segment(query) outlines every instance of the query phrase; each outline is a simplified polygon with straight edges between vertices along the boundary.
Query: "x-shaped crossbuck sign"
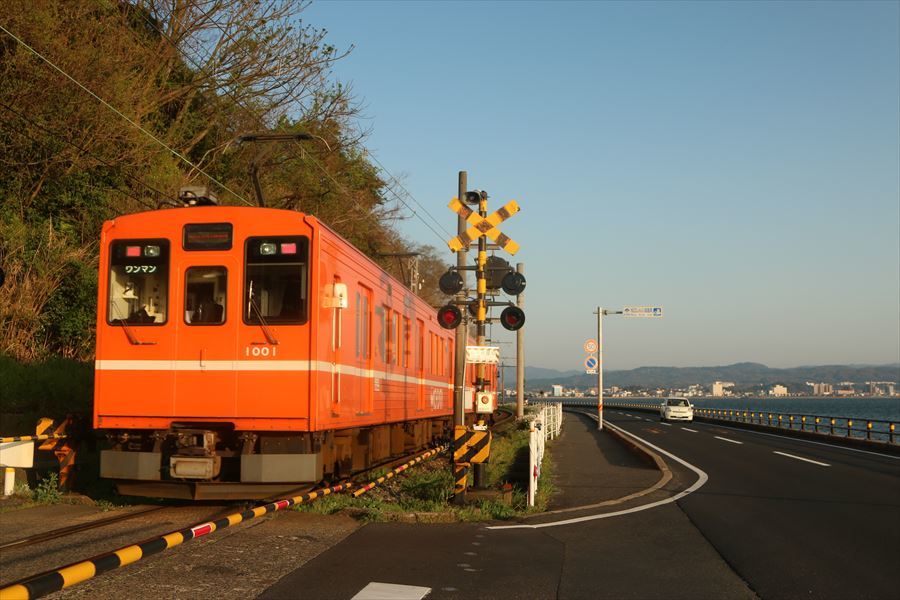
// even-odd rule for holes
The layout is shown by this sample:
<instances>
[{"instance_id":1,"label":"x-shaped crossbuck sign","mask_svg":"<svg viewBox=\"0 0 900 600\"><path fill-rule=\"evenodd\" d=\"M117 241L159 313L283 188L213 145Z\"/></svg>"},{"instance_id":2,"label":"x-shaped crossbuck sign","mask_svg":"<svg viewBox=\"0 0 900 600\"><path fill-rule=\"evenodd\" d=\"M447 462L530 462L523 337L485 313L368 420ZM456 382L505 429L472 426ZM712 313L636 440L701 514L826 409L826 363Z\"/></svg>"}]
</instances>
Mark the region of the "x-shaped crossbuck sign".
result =
<instances>
[{"instance_id":1,"label":"x-shaped crossbuck sign","mask_svg":"<svg viewBox=\"0 0 900 600\"><path fill-rule=\"evenodd\" d=\"M455 252L467 247L474 240L486 236L503 249L513 255L520 249L520 245L501 232L497 226L504 221L516 214L520 209L517 202L513 200L484 218L454 197L449 204L449 208L465 219L471 226L463 233L449 240L448 244L451 250Z\"/></svg>"}]
</instances>

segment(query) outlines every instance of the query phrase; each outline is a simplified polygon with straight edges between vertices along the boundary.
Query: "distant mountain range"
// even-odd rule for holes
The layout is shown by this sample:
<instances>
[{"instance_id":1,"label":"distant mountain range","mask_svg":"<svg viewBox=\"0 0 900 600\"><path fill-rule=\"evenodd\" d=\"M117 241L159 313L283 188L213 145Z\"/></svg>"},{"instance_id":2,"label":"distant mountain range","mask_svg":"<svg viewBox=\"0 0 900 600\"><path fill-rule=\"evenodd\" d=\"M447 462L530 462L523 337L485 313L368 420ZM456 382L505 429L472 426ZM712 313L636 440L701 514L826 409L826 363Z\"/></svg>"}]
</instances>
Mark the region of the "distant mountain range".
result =
<instances>
[{"instance_id":1,"label":"distant mountain range","mask_svg":"<svg viewBox=\"0 0 900 600\"><path fill-rule=\"evenodd\" d=\"M782 369L773 368L757 363L745 362L730 365L707 367L641 367L632 370L604 371L604 387L613 386L623 387L638 386L644 388L673 388L684 387L694 384L709 385L716 381L732 382L739 386L768 385L780 384L795 388L805 385L806 381L836 384L847 381L859 384L869 381L892 381L900 383L900 363L884 365L840 365L806 366ZM562 371L537 367L526 367L526 390L548 390L555 384L571 388L585 389L596 385L596 375L586 375L583 371ZM506 388L515 387L515 367L506 367L505 372Z\"/></svg>"}]
</instances>

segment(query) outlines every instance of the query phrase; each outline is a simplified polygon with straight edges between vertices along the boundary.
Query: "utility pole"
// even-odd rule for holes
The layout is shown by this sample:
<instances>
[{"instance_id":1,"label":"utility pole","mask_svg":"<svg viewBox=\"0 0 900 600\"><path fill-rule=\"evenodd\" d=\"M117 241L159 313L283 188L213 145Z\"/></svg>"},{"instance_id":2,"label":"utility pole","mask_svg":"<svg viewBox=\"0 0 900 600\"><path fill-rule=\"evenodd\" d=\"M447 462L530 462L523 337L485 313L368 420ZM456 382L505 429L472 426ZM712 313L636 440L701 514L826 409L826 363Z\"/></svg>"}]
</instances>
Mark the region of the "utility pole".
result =
<instances>
[{"instance_id":1,"label":"utility pole","mask_svg":"<svg viewBox=\"0 0 900 600\"><path fill-rule=\"evenodd\" d=\"M454 411L453 426L465 426L464 399L465 369L465 349L467 342L467 320L464 315L462 327L456 327L455 334L454 404ZM456 302L461 305L465 303L466 297L466 282L467 278L466 263L468 248L464 247L457 251L457 271L463 282L462 289L456 294ZM458 198L465 198L467 187L467 171L460 171L458 175ZM458 235L464 235L466 230L466 220L462 215L458 215Z\"/></svg>"},{"instance_id":2,"label":"utility pole","mask_svg":"<svg viewBox=\"0 0 900 600\"><path fill-rule=\"evenodd\" d=\"M465 427L465 408L464 404L465 396L465 372L466 368L465 349L467 344L468 324L467 311L463 311L463 322L455 331L454 391L453 429ZM454 462L453 466L455 486L453 501L458 505L465 504L466 480L469 465ZM468 247L457 250L457 272L462 280L462 286L456 295L455 302L461 305L465 303L466 297L467 278L466 263L468 252ZM458 176L458 193L457 198L464 199L467 189L467 171L459 171ZM462 215L458 215L457 220L458 235L465 235L466 221ZM453 451L457 450L454 445Z\"/></svg>"},{"instance_id":3,"label":"utility pole","mask_svg":"<svg viewBox=\"0 0 900 600\"><path fill-rule=\"evenodd\" d=\"M516 333L516 387L517 391L516 410L516 419L521 421L524 417L524 379L525 369L524 328L519 328ZM523 290L517 296L516 304L520 309L524 310L525 299ZM525 271L525 267L524 263L517 263L516 267L516 271L524 276Z\"/></svg>"}]
</instances>

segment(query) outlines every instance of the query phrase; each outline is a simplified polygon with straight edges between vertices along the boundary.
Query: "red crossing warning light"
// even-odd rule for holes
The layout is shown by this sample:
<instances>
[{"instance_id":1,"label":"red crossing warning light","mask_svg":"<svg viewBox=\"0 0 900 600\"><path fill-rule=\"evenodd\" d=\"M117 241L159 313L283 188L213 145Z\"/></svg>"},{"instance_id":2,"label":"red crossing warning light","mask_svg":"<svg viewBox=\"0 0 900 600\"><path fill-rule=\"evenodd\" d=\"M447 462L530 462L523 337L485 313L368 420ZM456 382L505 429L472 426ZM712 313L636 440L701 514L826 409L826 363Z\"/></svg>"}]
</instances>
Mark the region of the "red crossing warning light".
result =
<instances>
[{"instance_id":1,"label":"red crossing warning light","mask_svg":"<svg viewBox=\"0 0 900 600\"><path fill-rule=\"evenodd\" d=\"M458 327L462 319L462 315L460 309L452 304L448 304L438 309L437 316L438 322L440 326L446 329L454 329Z\"/></svg>"},{"instance_id":2,"label":"red crossing warning light","mask_svg":"<svg viewBox=\"0 0 900 600\"><path fill-rule=\"evenodd\" d=\"M501 325L506 329L512 331L520 329L525 324L525 316L524 312L521 308L514 306L507 306L502 312L500 316Z\"/></svg>"}]
</instances>

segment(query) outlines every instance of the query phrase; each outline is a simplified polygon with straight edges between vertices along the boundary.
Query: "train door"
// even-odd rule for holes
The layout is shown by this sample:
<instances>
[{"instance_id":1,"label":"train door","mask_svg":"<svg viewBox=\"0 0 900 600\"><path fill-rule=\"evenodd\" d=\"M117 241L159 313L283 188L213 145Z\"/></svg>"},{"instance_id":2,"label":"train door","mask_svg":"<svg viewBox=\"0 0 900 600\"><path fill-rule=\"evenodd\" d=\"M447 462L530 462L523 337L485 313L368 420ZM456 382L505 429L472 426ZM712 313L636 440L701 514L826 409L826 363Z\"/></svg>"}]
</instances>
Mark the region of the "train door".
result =
<instances>
[{"instance_id":1,"label":"train door","mask_svg":"<svg viewBox=\"0 0 900 600\"><path fill-rule=\"evenodd\" d=\"M331 377L331 397L332 413L337 415L341 414L342 390L342 382L343 310L348 307L348 297L346 285L342 283L339 276L335 275L326 295L326 308L331 311L331 338L330 347Z\"/></svg>"},{"instance_id":2,"label":"train door","mask_svg":"<svg viewBox=\"0 0 900 600\"><path fill-rule=\"evenodd\" d=\"M178 328L176 356L178 363L175 373L175 415L187 418L205 416L226 417L235 415L235 397L236 373L233 367L237 348L237 329L234 323L238 320L236 303L240 264L232 257L223 253L212 257L187 255L191 260L190 266L182 265L181 294L176 296L177 308L174 312Z\"/></svg>"}]
</instances>

